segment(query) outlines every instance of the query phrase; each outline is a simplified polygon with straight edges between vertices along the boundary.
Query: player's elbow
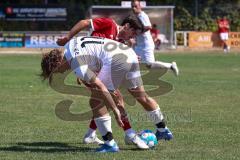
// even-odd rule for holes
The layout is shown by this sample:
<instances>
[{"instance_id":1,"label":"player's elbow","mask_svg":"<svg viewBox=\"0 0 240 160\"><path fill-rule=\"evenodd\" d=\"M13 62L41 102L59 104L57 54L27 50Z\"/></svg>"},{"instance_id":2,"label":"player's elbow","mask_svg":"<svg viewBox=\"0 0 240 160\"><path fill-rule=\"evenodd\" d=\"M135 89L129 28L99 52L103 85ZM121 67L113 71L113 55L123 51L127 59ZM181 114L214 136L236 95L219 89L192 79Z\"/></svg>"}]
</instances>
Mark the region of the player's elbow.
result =
<instances>
[{"instance_id":1,"label":"player's elbow","mask_svg":"<svg viewBox=\"0 0 240 160\"><path fill-rule=\"evenodd\" d=\"M83 26L85 28L90 26L90 20L88 19L84 19L86 20L81 20L80 19L79 24L81 24L81 26Z\"/></svg>"}]
</instances>

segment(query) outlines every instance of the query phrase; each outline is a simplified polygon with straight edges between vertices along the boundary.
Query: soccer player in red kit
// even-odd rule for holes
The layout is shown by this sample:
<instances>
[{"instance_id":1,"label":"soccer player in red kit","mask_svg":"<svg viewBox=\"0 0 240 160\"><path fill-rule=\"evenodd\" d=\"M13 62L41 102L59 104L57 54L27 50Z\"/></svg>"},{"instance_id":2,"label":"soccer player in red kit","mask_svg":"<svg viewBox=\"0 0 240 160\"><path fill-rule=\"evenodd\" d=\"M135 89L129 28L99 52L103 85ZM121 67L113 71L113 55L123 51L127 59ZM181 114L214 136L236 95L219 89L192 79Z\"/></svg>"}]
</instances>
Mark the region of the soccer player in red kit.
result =
<instances>
[{"instance_id":1,"label":"soccer player in red kit","mask_svg":"<svg viewBox=\"0 0 240 160\"><path fill-rule=\"evenodd\" d=\"M158 25L154 24L152 25L152 29L150 29L151 34L154 42L155 44L155 49L160 49L161 41L158 36L160 34L160 30L156 28L158 27L156 26Z\"/></svg>"},{"instance_id":2,"label":"soccer player in red kit","mask_svg":"<svg viewBox=\"0 0 240 160\"><path fill-rule=\"evenodd\" d=\"M128 16L123 21L121 25L121 26L116 24L116 23L113 19L109 18L99 18L82 20L77 23L70 31L66 36L57 40L57 44L61 46L64 46L71 38L84 29L90 27L92 30L91 36L94 36L107 38L118 41L125 41L130 39L131 38L135 37L136 33L137 32L141 32L142 28L141 22L140 24L138 20L138 19L134 17ZM121 114L121 119L124 125L123 127L122 127L124 131L126 136L125 137L126 142L132 142L138 146L139 148L144 149L148 148L148 146L140 139L136 133L132 128L128 120L127 115L127 114L124 108L124 104L122 96L118 89L117 90L113 92L113 97L119 110ZM83 142L88 144L89 143L102 143L102 141L98 139L96 135L96 131L97 127L94 120L92 119L90 123L88 131L84 137ZM95 99L90 98L90 103L91 107L99 105L97 104L99 103L93 100ZM87 83L85 85L89 87Z\"/></svg>"},{"instance_id":3,"label":"soccer player in red kit","mask_svg":"<svg viewBox=\"0 0 240 160\"><path fill-rule=\"evenodd\" d=\"M222 47L223 45L224 52L228 52L230 48L230 46L228 46L227 41L229 37L229 33L230 27L228 19L227 19L225 15L222 19L218 19L217 21L218 27L218 31L220 38L222 42Z\"/></svg>"},{"instance_id":4,"label":"soccer player in red kit","mask_svg":"<svg viewBox=\"0 0 240 160\"><path fill-rule=\"evenodd\" d=\"M91 28L92 30L91 36L95 36L107 38L118 41L121 40L128 40L136 35L136 30L141 30L139 22L135 19L131 17L128 17L123 20L122 25L123 26L119 26L113 19L109 18L99 18L82 20L77 23L70 31L67 36L58 39L57 42L58 45L63 46L74 36L81 31L87 28Z\"/></svg>"}]
</instances>

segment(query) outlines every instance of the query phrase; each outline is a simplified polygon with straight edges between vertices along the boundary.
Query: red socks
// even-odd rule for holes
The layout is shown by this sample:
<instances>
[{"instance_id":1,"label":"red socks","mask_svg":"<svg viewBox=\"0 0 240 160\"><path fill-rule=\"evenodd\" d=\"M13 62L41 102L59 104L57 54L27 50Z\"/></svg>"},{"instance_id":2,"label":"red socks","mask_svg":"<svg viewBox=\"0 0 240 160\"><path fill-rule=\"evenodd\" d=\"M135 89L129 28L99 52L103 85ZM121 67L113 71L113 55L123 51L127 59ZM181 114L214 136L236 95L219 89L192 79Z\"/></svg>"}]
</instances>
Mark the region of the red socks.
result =
<instances>
[{"instance_id":1,"label":"red socks","mask_svg":"<svg viewBox=\"0 0 240 160\"><path fill-rule=\"evenodd\" d=\"M98 129L97 128L96 124L94 120L95 119L92 119L89 125L89 129L90 128L94 130Z\"/></svg>"},{"instance_id":2,"label":"red socks","mask_svg":"<svg viewBox=\"0 0 240 160\"><path fill-rule=\"evenodd\" d=\"M130 123L127 116L121 116L121 119L124 125L123 128L124 131L130 129L131 127ZM90 128L94 130L98 129L97 128L96 124L94 120L95 119L92 119L89 125L89 129Z\"/></svg>"}]
</instances>

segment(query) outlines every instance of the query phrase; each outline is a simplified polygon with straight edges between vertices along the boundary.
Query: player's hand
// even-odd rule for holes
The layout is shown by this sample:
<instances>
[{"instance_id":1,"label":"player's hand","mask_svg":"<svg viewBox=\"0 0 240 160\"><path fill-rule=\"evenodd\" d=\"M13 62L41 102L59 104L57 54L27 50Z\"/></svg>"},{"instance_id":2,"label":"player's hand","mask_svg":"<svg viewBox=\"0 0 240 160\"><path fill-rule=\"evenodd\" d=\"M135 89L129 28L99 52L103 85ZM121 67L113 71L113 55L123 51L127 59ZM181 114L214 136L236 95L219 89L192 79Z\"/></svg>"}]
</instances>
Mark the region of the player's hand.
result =
<instances>
[{"instance_id":1,"label":"player's hand","mask_svg":"<svg viewBox=\"0 0 240 160\"><path fill-rule=\"evenodd\" d=\"M121 115L118 109L117 109L113 111L114 113L115 118L117 122L120 127L123 127L124 125L121 119Z\"/></svg>"},{"instance_id":2,"label":"player's hand","mask_svg":"<svg viewBox=\"0 0 240 160\"><path fill-rule=\"evenodd\" d=\"M64 46L69 40L69 38L67 37L61 37L63 38L58 38L56 43L60 46Z\"/></svg>"}]
</instances>

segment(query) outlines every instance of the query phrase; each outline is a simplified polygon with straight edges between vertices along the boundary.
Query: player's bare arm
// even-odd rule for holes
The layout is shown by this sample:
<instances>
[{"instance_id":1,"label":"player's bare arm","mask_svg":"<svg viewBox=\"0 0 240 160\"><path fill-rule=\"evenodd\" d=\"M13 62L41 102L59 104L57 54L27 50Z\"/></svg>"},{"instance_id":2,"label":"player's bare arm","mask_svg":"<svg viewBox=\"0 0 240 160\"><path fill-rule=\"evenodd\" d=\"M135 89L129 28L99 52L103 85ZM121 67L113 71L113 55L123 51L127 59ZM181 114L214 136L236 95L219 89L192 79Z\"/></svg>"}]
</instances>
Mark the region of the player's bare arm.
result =
<instances>
[{"instance_id":1,"label":"player's bare arm","mask_svg":"<svg viewBox=\"0 0 240 160\"><path fill-rule=\"evenodd\" d=\"M89 27L91 24L89 19L84 19L86 20L81 20L75 25L73 27L67 35L67 36L60 38L57 40L57 44L60 46L64 46L71 38L81 31Z\"/></svg>"},{"instance_id":2,"label":"player's bare arm","mask_svg":"<svg viewBox=\"0 0 240 160\"><path fill-rule=\"evenodd\" d=\"M101 94L101 95L104 100L105 105L113 111L115 118L119 126L122 127L124 126L122 121L121 118L120 112L115 103L110 93L103 83L102 83L100 79L96 77L97 78L95 78L91 81L91 85L93 85L97 92Z\"/></svg>"}]
</instances>

